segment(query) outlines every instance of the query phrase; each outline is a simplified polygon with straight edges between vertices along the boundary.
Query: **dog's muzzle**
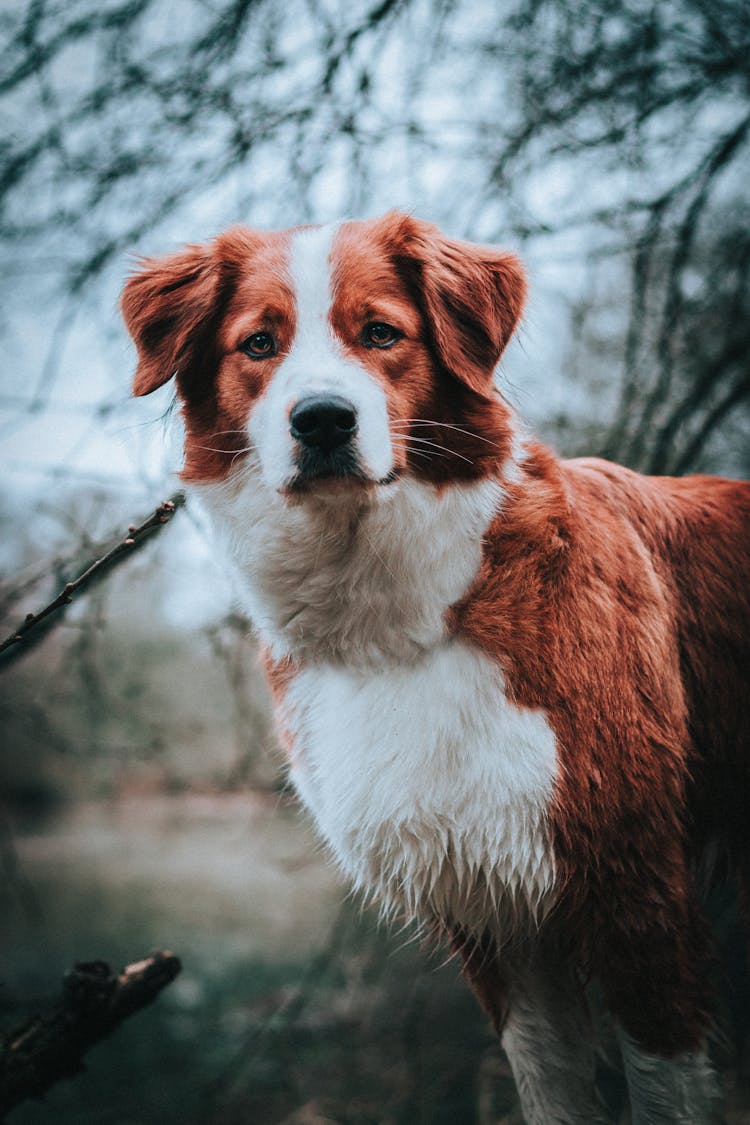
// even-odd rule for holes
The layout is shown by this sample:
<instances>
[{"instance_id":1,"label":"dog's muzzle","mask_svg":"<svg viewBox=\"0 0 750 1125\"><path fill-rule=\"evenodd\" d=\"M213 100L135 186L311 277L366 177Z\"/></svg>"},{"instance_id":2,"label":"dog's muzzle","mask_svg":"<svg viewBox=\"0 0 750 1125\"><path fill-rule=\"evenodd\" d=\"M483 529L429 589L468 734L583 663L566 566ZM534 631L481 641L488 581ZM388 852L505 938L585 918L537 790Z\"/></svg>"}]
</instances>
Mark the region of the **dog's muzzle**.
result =
<instances>
[{"instance_id":1,"label":"dog's muzzle","mask_svg":"<svg viewBox=\"0 0 750 1125\"><path fill-rule=\"evenodd\" d=\"M360 460L355 439L358 430L357 411L353 404L343 397L335 394L319 394L304 397L292 409L289 418L290 433L296 444L295 460L298 474L293 486L300 487L315 481L343 478L365 479Z\"/></svg>"}]
</instances>

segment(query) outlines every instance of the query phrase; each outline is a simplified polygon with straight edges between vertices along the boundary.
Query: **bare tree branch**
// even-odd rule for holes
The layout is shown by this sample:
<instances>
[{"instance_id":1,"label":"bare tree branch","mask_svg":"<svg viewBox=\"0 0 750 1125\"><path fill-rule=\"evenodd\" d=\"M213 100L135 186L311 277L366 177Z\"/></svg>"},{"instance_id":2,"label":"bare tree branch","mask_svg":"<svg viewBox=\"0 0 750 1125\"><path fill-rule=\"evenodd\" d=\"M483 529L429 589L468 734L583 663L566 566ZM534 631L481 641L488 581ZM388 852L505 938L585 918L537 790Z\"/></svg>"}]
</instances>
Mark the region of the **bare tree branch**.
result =
<instances>
[{"instance_id":1,"label":"bare tree branch","mask_svg":"<svg viewBox=\"0 0 750 1125\"><path fill-rule=\"evenodd\" d=\"M698 456L717 427L735 405L742 401L746 401L750 390L750 376L746 373L744 380L739 381L733 386L729 386L721 397L700 421L699 428L685 447L674 460L671 471L679 476L693 467Z\"/></svg>"},{"instance_id":2,"label":"bare tree branch","mask_svg":"<svg viewBox=\"0 0 750 1125\"><path fill-rule=\"evenodd\" d=\"M34 630L34 639L42 637L60 618L76 595L107 575L127 557L131 555L168 522L175 511L185 503L184 493L178 492L169 499L162 502L148 518L138 525L131 524L126 535L92 562L75 578L67 582L55 598L36 613L28 613L18 628L0 643L0 654L6 653L3 663L6 667L14 655L28 651L30 645L26 638Z\"/></svg>"},{"instance_id":3,"label":"bare tree branch","mask_svg":"<svg viewBox=\"0 0 750 1125\"><path fill-rule=\"evenodd\" d=\"M181 969L180 960L170 952L156 951L144 959L126 966L117 974L103 961L77 963L64 980L62 999L49 1011L37 1016L6 1037L0 1048L0 1116L24 1100L42 1095L62 1079L73 1077L83 1069L83 1057L90 1047L109 1035L126 1019L152 1002L163 988L173 981Z\"/></svg>"},{"instance_id":4,"label":"bare tree branch","mask_svg":"<svg viewBox=\"0 0 750 1125\"><path fill-rule=\"evenodd\" d=\"M669 400L674 364L672 342L677 331L684 302L680 286L684 271L691 258L691 251L698 236L699 219L708 202L710 193L718 174L731 159L733 154L746 138L750 129L750 114L727 136L722 137L702 167L696 170L695 193L679 226L669 266L668 281L661 326L656 348L660 370L639 417L639 424L627 454L629 461L638 463L643 456L645 443L657 411Z\"/></svg>"}]
</instances>

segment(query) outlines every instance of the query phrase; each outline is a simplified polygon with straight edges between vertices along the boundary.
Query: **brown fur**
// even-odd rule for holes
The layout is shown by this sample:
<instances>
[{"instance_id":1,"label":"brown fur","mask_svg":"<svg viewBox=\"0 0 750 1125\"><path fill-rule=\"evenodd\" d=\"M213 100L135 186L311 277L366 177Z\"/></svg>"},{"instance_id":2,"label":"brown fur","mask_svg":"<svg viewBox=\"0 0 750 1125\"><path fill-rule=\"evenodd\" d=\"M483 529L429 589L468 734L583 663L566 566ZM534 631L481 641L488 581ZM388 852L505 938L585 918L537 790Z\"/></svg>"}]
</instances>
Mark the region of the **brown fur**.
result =
<instances>
[{"instance_id":1,"label":"brown fur","mask_svg":"<svg viewBox=\"0 0 750 1125\"><path fill-rule=\"evenodd\" d=\"M560 767L552 818L556 854L567 890L552 925L563 927L583 966L602 980L611 1005L628 1031L647 1047L670 1052L696 1046L705 1030L711 1005L704 981L709 944L694 885L694 865L706 840L718 836L743 866L747 852L748 750L748 714L741 702L747 678L750 625L750 486L705 478L680 481L647 479L601 461L558 462L538 449L529 467L540 480L537 490L519 490L488 535L483 573L456 614L453 629L500 660L516 701L523 706L543 707L556 733Z\"/></svg>"},{"instance_id":2,"label":"brown fur","mask_svg":"<svg viewBox=\"0 0 750 1125\"><path fill-rule=\"evenodd\" d=\"M507 500L485 538L481 570L469 593L449 613L445 628L496 659L513 701L543 710L555 732L560 768L549 818L560 885L557 905L544 924L548 940L567 954L581 976L596 976L623 1027L649 1050L670 1054L698 1047L711 1020L712 1000L705 981L711 941L696 893L695 868L707 846L718 840L746 888L750 888L747 812L750 792L747 678L750 665L750 485L708 478L648 479L601 460L561 461L540 445L532 445L519 478L504 480ZM513 437L513 417L493 386L493 371L521 312L526 287L520 265L508 254L446 239L431 225L393 213L370 223L344 223L335 241L331 325L341 347L379 382L387 397L397 468L438 486L495 475L502 479ZM210 244L146 266L126 286L122 310L140 353L134 393L147 394L175 373L187 428L185 480L222 480L245 455L246 418L294 339L295 309L287 267L288 233L267 234L236 228ZM507 999L494 950L464 937L458 942L474 987L500 1029ZM397 349L362 349L362 325L381 318L404 332ZM237 351L243 338L270 329L280 340L279 355L256 363ZM268 664L272 687L279 698L295 668ZM440 445L440 453L412 440L422 435Z\"/></svg>"}]
</instances>

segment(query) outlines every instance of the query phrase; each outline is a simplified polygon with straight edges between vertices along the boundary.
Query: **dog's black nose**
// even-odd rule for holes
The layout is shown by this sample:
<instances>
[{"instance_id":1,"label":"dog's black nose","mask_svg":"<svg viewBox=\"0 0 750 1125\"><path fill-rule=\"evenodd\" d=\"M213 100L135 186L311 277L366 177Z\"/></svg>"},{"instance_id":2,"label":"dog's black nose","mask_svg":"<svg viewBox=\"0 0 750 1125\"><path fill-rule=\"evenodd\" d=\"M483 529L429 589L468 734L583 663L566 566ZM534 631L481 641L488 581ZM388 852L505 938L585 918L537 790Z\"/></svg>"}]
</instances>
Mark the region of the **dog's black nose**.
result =
<instances>
[{"instance_id":1,"label":"dog's black nose","mask_svg":"<svg viewBox=\"0 0 750 1125\"><path fill-rule=\"evenodd\" d=\"M357 426L355 407L340 395L310 395L300 400L293 408L290 415L290 430L293 437L309 448L325 452L329 452L349 442L356 432Z\"/></svg>"}]
</instances>

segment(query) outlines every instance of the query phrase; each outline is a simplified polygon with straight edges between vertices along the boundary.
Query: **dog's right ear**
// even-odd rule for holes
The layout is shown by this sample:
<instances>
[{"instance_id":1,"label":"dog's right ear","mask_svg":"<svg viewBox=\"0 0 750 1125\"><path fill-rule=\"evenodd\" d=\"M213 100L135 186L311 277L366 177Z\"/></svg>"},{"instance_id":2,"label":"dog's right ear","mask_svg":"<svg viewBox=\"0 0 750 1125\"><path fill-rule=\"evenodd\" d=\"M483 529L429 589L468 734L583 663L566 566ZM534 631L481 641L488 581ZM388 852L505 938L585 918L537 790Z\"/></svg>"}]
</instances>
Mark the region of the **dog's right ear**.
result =
<instances>
[{"instance_id":1,"label":"dog's right ear","mask_svg":"<svg viewBox=\"0 0 750 1125\"><path fill-rule=\"evenodd\" d=\"M182 252L160 259L144 259L140 270L129 278L122 292L121 307L126 326L137 347L138 363L132 391L137 396L146 395L166 383L172 376L186 373L194 359L196 346L217 299L221 269L211 246L189 246Z\"/></svg>"}]
</instances>

